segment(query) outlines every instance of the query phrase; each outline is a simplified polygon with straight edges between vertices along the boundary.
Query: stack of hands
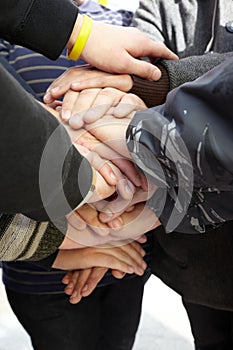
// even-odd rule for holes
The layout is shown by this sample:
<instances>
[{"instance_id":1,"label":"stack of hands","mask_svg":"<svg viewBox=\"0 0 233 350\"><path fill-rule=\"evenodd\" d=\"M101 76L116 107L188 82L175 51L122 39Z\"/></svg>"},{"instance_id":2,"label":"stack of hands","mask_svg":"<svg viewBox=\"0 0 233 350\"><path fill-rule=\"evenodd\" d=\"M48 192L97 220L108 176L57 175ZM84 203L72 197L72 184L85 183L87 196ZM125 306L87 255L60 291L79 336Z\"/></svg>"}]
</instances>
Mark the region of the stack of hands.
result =
<instances>
[{"instance_id":1,"label":"stack of hands","mask_svg":"<svg viewBox=\"0 0 233 350\"><path fill-rule=\"evenodd\" d=\"M146 108L144 102L135 95L125 93L130 89L132 84L131 77L127 75L113 75L95 70L90 67L78 68L70 68L51 85L44 98L47 107L65 126L75 146L82 155L88 159L96 173L96 185L92 197L83 205L67 216L68 228L66 236L62 244L54 266L56 268L70 269L62 281L67 285L65 291L70 296L70 303L78 303L83 296L89 296L108 269L112 269L113 277L122 278L126 273L142 275L147 267L143 259L145 252L139 243L147 242L144 233L160 225L153 211L146 206L146 202L154 193L156 189L155 185L151 184L143 173L136 169L130 158L126 143L126 130L135 112ZM64 256L69 253L70 266L64 265ZM109 80L118 88L101 87L108 86ZM57 100L60 96L64 96L62 103Z\"/></svg>"}]
</instances>

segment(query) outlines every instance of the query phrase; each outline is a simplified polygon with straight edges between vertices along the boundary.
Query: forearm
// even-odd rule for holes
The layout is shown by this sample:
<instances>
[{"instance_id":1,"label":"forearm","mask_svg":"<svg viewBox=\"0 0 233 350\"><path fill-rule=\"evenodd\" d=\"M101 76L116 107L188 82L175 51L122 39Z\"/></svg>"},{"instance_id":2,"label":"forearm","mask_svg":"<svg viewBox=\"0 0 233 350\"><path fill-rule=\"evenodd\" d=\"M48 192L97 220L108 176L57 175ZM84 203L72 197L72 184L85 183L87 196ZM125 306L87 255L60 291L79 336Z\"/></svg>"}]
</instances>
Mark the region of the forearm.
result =
<instances>
[{"instance_id":1,"label":"forearm","mask_svg":"<svg viewBox=\"0 0 233 350\"><path fill-rule=\"evenodd\" d=\"M68 42L72 33L78 13L78 7L70 0L52 0L48 1L44 0L2 0L0 6L0 29L1 37L5 39L26 47L43 54L52 59L56 59L60 54ZM54 24L58 22L58 26Z\"/></svg>"}]
</instances>

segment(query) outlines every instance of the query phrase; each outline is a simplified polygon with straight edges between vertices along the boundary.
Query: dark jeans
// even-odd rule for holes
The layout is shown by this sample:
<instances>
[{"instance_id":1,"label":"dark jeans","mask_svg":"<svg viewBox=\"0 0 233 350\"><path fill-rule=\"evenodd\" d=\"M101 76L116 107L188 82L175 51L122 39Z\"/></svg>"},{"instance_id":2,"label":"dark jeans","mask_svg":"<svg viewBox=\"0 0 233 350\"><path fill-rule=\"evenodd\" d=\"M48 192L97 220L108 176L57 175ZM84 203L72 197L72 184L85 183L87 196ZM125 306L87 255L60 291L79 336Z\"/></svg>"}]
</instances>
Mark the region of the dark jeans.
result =
<instances>
[{"instance_id":1,"label":"dark jeans","mask_svg":"<svg viewBox=\"0 0 233 350\"><path fill-rule=\"evenodd\" d=\"M141 311L141 307L144 285L149 275L142 277L136 277L110 285L96 288L94 292L88 297L82 299L81 302L75 305L70 304L67 296L63 294L53 294L47 295L25 294L19 293L6 289L9 302L15 314L19 320L31 337L32 344L35 350L130 350L133 345L140 318Z\"/></svg>"},{"instance_id":2,"label":"dark jeans","mask_svg":"<svg viewBox=\"0 0 233 350\"><path fill-rule=\"evenodd\" d=\"M195 343L195 350L233 350L233 312L216 309L196 304L188 303L183 300L183 303L186 309L189 319Z\"/></svg>"}]
</instances>

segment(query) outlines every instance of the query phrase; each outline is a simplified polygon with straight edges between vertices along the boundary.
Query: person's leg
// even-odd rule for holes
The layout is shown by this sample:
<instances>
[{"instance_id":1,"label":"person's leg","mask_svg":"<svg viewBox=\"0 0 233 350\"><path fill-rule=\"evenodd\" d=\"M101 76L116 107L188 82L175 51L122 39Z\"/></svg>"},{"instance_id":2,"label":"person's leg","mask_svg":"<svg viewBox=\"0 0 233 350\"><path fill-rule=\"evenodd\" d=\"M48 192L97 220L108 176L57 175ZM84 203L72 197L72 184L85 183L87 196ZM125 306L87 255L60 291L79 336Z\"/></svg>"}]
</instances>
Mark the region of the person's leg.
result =
<instances>
[{"instance_id":1,"label":"person's leg","mask_svg":"<svg viewBox=\"0 0 233 350\"><path fill-rule=\"evenodd\" d=\"M59 350L95 350L97 340L100 330L100 301L99 296L100 288L98 288L87 298L83 298L80 303L73 305L69 303L69 298L64 294L37 295L16 293L8 289L6 290L9 302L15 314L30 336L34 350L50 350L54 349Z\"/></svg>"},{"instance_id":2,"label":"person's leg","mask_svg":"<svg viewBox=\"0 0 233 350\"><path fill-rule=\"evenodd\" d=\"M231 318L232 312L228 311L220 310L200 305L187 302L183 300L183 303L186 309L189 319L195 344L195 350L229 350L233 349L232 332L232 327Z\"/></svg>"},{"instance_id":3,"label":"person's leg","mask_svg":"<svg viewBox=\"0 0 233 350\"><path fill-rule=\"evenodd\" d=\"M128 350L132 349L140 319L143 293L144 289L144 285L151 274L147 272L144 276L131 278L102 288L103 288L101 307L101 317L100 338L96 350Z\"/></svg>"}]
</instances>

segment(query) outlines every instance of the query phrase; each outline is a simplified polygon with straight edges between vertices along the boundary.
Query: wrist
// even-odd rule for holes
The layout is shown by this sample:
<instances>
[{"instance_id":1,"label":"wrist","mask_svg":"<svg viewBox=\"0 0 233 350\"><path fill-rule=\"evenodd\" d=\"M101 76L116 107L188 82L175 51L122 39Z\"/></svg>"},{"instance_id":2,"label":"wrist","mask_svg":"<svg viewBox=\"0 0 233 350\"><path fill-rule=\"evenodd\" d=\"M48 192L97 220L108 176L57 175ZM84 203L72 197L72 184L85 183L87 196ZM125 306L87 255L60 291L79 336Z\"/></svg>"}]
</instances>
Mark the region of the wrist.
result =
<instances>
[{"instance_id":1,"label":"wrist","mask_svg":"<svg viewBox=\"0 0 233 350\"><path fill-rule=\"evenodd\" d=\"M66 47L68 50L68 51L72 50L73 47L76 41L82 25L83 21L83 16L80 14L78 14L74 27L68 42L66 46Z\"/></svg>"},{"instance_id":2,"label":"wrist","mask_svg":"<svg viewBox=\"0 0 233 350\"><path fill-rule=\"evenodd\" d=\"M71 42L68 48L68 55L69 59L73 60L77 60L81 55L84 48L87 42L91 32L93 22L91 18L85 15L79 15L76 22L74 30L73 29L74 35L72 37Z\"/></svg>"}]
</instances>

